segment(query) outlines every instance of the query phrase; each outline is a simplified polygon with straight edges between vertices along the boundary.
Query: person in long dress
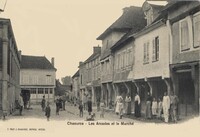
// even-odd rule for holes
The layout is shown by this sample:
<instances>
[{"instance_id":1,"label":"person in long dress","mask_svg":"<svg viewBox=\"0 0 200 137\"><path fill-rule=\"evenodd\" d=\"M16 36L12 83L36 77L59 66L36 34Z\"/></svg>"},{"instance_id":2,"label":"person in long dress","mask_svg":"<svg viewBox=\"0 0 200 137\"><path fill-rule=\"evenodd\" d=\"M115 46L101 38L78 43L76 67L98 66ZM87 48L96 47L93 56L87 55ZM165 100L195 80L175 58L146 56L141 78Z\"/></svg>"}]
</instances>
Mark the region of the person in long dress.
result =
<instances>
[{"instance_id":1,"label":"person in long dress","mask_svg":"<svg viewBox=\"0 0 200 137\"><path fill-rule=\"evenodd\" d=\"M159 98L158 103L158 119L161 119L162 117L162 111L163 107L162 106L162 102L161 98Z\"/></svg>"},{"instance_id":2,"label":"person in long dress","mask_svg":"<svg viewBox=\"0 0 200 137\"><path fill-rule=\"evenodd\" d=\"M152 117L151 107L152 103L152 97L148 91L148 94L146 102L146 117L147 119L151 119Z\"/></svg>"},{"instance_id":3,"label":"person in long dress","mask_svg":"<svg viewBox=\"0 0 200 137\"><path fill-rule=\"evenodd\" d=\"M129 94L126 96L125 103L126 101L126 114L129 115L131 114L131 98Z\"/></svg>"},{"instance_id":4,"label":"person in long dress","mask_svg":"<svg viewBox=\"0 0 200 137\"><path fill-rule=\"evenodd\" d=\"M119 112L119 103L121 96L117 96L116 98L115 105L116 103L115 108L115 112L118 116Z\"/></svg>"},{"instance_id":5,"label":"person in long dress","mask_svg":"<svg viewBox=\"0 0 200 137\"><path fill-rule=\"evenodd\" d=\"M119 104L118 102L119 107L119 111L120 119L122 119L123 115L124 107L123 102L123 98L121 96L119 99Z\"/></svg>"},{"instance_id":6,"label":"person in long dress","mask_svg":"<svg viewBox=\"0 0 200 137\"><path fill-rule=\"evenodd\" d=\"M156 118L157 114L157 111L158 105L157 101L154 97L153 99L152 106L152 114L153 118Z\"/></svg>"},{"instance_id":7,"label":"person in long dress","mask_svg":"<svg viewBox=\"0 0 200 137\"><path fill-rule=\"evenodd\" d=\"M140 97L136 91L135 100L134 98L135 106L135 117L140 117L141 116L140 109Z\"/></svg>"},{"instance_id":8,"label":"person in long dress","mask_svg":"<svg viewBox=\"0 0 200 137\"><path fill-rule=\"evenodd\" d=\"M162 102L163 108L163 110L164 120L167 124L169 120L169 116L170 102L170 98L167 94L167 92L165 92L163 98L163 104Z\"/></svg>"}]
</instances>

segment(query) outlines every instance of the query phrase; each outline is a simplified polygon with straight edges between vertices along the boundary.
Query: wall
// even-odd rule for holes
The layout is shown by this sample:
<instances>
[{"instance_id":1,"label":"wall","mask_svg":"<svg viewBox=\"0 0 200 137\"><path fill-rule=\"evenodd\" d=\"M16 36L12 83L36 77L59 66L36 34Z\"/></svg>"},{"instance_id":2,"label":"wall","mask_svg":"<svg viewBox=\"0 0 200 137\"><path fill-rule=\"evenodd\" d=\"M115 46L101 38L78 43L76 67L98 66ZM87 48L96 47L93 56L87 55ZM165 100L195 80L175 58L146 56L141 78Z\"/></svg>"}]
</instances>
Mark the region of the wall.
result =
<instances>
[{"instance_id":1,"label":"wall","mask_svg":"<svg viewBox=\"0 0 200 137\"><path fill-rule=\"evenodd\" d=\"M134 76L133 74L134 79L142 79L146 77L148 78L153 77L160 77L158 76L169 78L169 41L168 30L166 26L167 25L164 25L154 30L135 39L135 64L136 64L133 69L134 69ZM155 62L152 62L152 51L153 53L152 44L152 39L158 36L159 36L159 60ZM143 63L144 49L143 44L144 46L144 42L146 42L149 41L149 62L150 63L146 64Z\"/></svg>"},{"instance_id":2,"label":"wall","mask_svg":"<svg viewBox=\"0 0 200 137\"><path fill-rule=\"evenodd\" d=\"M33 86L41 85L45 85L43 86L48 85L55 86L55 81L56 77L55 70L41 70L37 69L39 70L31 69L21 69L20 74L21 74L20 77L20 85L35 85ZM47 76L48 75L50 76Z\"/></svg>"},{"instance_id":3,"label":"wall","mask_svg":"<svg viewBox=\"0 0 200 137\"><path fill-rule=\"evenodd\" d=\"M200 59L200 47L196 48L193 47L193 36L194 38L193 33L189 33L189 40L192 42L189 42L189 45L190 49L185 51L181 51L180 40L180 26L179 28L180 24L179 25L180 21L176 22L172 25L172 33L173 43L173 47L171 48L173 48L172 52L173 50L172 64L182 63L186 62L197 61ZM192 26L192 24L189 24L190 29L189 30L193 31ZM191 18L187 18L186 20L190 20L191 22L192 18L191 16ZM199 36L197 37L200 37L200 34L198 34Z\"/></svg>"},{"instance_id":4,"label":"wall","mask_svg":"<svg viewBox=\"0 0 200 137\"><path fill-rule=\"evenodd\" d=\"M105 60L101 60L101 81L102 83L111 82L113 77L113 56L112 58L110 48L126 33L123 32L113 32L109 34L106 38L102 40L102 48L101 57L105 57L106 54L107 57L102 59L104 59ZM108 46L107 44L108 41Z\"/></svg>"},{"instance_id":5,"label":"wall","mask_svg":"<svg viewBox=\"0 0 200 137\"><path fill-rule=\"evenodd\" d=\"M134 41L130 41L132 42L127 43L120 49L114 52L114 66L113 81L116 82L120 82L128 80L128 77L129 73L132 73L133 63L134 57L133 55L134 51L133 46L134 48Z\"/></svg>"},{"instance_id":6,"label":"wall","mask_svg":"<svg viewBox=\"0 0 200 137\"><path fill-rule=\"evenodd\" d=\"M31 95L31 103L40 103L41 100L44 95L45 95L45 98L48 99L49 102L53 102L54 99L55 87L56 82L55 84L56 75L55 70L51 70L29 69L21 69L20 74L20 84L22 89L30 89ZM41 88L42 92L43 93L38 93L41 91L39 91ZM34 94L33 92L32 90L34 90Z\"/></svg>"}]
</instances>

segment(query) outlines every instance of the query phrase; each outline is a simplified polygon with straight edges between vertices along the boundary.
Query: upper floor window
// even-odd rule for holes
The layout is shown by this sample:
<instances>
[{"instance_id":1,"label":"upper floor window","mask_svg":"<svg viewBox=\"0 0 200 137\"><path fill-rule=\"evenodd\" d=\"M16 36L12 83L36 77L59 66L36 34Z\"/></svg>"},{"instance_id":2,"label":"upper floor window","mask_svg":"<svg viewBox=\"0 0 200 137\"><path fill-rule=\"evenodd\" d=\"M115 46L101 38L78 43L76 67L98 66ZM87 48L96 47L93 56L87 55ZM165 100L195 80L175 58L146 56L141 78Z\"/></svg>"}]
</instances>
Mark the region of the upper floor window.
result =
<instances>
[{"instance_id":1,"label":"upper floor window","mask_svg":"<svg viewBox=\"0 0 200 137\"><path fill-rule=\"evenodd\" d=\"M109 40L107 40L106 43L106 49L108 49L109 45Z\"/></svg>"},{"instance_id":2,"label":"upper floor window","mask_svg":"<svg viewBox=\"0 0 200 137\"><path fill-rule=\"evenodd\" d=\"M153 44L152 42L153 46L153 52L152 61L158 61L159 59L159 37L155 37L153 40Z\"/></svg>"},{"instance_id":3,"label":"upper floor window","mask_svg":"<svg viewBox=\"0 0 200 137\"><path fill-rule=\"evenodd\" d=\"M196 14L198 15L194 15L193 20L193 27L194 33L193 31L194 37L194 48L199 47L200 47L200 13Z\"/></svg>"},{"instance_id":4,"label":"upper floor window","mask_svg":"<svg viewBox=\"0 0 200 137\"><path fill-rule=\"evenodd\" d=\"M188 21L186 20L184 20L180 22L180 39L181 51L184 51L189 49L190 48L189 45L189 34Z\"/></svg>"},{"instance_id":5,"label":"upper floor window","mask_svg":"<svg viewBox=\"0 0 200 137\"><path fill-rule=\"evenodd\" d=\"M149 63L149 42L145 43L144 42L143 49L144 47L144 51L143 62L144 64Z\"/></svg>"}]
</instances>

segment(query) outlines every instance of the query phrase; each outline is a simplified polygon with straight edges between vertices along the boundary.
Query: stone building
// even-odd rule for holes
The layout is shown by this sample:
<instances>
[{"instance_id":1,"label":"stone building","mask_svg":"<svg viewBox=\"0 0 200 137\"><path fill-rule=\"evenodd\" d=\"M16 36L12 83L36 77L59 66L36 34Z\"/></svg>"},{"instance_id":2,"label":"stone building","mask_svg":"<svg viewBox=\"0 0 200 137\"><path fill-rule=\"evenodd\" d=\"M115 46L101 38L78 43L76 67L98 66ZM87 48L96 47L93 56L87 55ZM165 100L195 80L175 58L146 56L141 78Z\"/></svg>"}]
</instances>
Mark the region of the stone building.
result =
<instances>
[{"instance_id":1,"label":"stone building","mask_svg":"<svg viewBox=\"0 0 200 137\"><path fill-rule=\"evenodd\" d=\"M199 74L200 70L199 64L200 65L200 1L172 1L167 5L163 11L163 14L167 15L169 24L171 29L170 54L172 55L170 59L170 67L171 75L173 86L173 90L179 98L179 114L184 115L182 116L188 115L195 114L193 113L199 114L199 101L200 95L199 97L200 87L200 78Z\"/></svg>"},{"instance_id":2,"label":"stone building","mask_svg":"<svg viewBox=\"0 0 200 137\"><path fill-rule=\"evenodd\" d=\"M21 65L20 76L20 82L22 95L23 93L25 97L30 94L30 102L33 103L40 103L42 99L43 96L45 96L46 100L50 102L53 102L54 100L54 92L56 84L56 69L54 66L54 58L52 58L52 62L50 63L45 56L34 56L22 55Z\"/></svg>"},{"instance_id":3,"label":"stone building","mask_svg":"<svg viewBox=\"0 0 200 137\"><path fill-rule=\"evenodd\" d=\"M100 63L101 47L97 46L98 47L93 47L93 54L89 57L84 62L80 62L79 65L79 81L80 93L79 95L81 100L83 100L83 94L85 94L89 95L87 96L92 98L92 102L95 103L97 99L100 99L101 93L100 75L101 73Z\"/></svg>"},{"instance_id":4,"label":"stone building","mask_svg":"<svg viewBox=\"0 0 200 137\"><path fill-rule=\"evenodd\" d=\"M101 61L101 87L103 92L102 93L102 99L105 100L107 106L111 105L115 100L116 94L114 88L115 88L113 84L113 75L114 75L113 71L114 61L113 56L111 53L111 47L112 47L127 33L136 25L138 27L135 27L135 32L138 31L144 27L145 22L140 22L143 18L144 20L144 13L143 15L142 10L140 7L136 7L132 6L131 7L127 7L123 9L123 14L109 27L96 39L98 40L102 40L102 44ZM124 55L122 56L125 56L125 52ZM123 83L122 86L124 85Z\"/></svg>"},{"instance_id":5,"label":"stone building","mask_svg":"<svg viewBox=\"0 0 200 137\"><path fill-rule=\"evenodd\" d=\"M4 116L13 112L15 108L15 101L18 100L20 92L20 64L21 56L19 51L18 53L18 50L14 35L12 28L10 19L5 19L1 18L0 21L0 115L4 114Z\"/></svg>"}]
</instances>

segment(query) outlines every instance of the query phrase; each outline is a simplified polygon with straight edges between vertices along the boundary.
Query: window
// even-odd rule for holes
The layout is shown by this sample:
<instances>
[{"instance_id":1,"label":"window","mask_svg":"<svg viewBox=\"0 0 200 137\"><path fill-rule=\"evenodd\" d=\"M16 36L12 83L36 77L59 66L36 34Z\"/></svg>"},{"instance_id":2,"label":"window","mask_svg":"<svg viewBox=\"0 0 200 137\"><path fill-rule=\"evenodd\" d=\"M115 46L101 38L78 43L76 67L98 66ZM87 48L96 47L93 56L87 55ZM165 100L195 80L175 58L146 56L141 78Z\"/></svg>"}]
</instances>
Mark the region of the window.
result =
<instances>
[{"instance_id":1,"label":"window","mask_svg":"<svg viewBox=\"0 0 200 137\"><path fill-rule=\"evenodd\" d=\"M36 94L36 88L31 88L30 91L31 94Z\"/></svg>"},{"instance_id":2,"label":"window","mask_svg":"<svg viewBox=\"0 0 200 137\"><path fill-rule=\"evenodd\" d=\"M43 89L44 88L38 88L38 94L44 94Z\"/></svg>"},{"instance_id":3,"label":"window","mask_svg":"<svg viewBox=\"0 0 200 137\"><path fill-rule=\"evenodd\" d=\"M157 38L153 39L153 44L152 42L153 48L153 52L152 61L155 62L153 61L158 61L159 59L159 37L155 37Z\"/></svg>"},{"instance_id":4,"label":"window","mask_svg":"<svg viewBox=\"0 0 200 137\"><path fill-rule=\"evenodd\" d=\"M38 76L32 76L32 84L38 84Z\"/></svg>"},{"instance_id":5,"label":"window","mask_svg":"<svg viewBox=\"0 0 200 137\"><path fill-rule=\"evenodd\" d=\"M23 75L23 81L22 79L23 83L24 84L29 84L29 75Z\"/></svg>"},{"instance_id":6,"label":"window","mask_svg":"<svg viewBox=\"0 0 200 137\"><path fill-rule=\"evenodd\" d=\"M193 21L193 25L194 29L192 30L194 30L193 35L194 33L194 48L196 48L200 46L200 13L198 14L195 16L194 15Z\"/></svg>"},{"instance_id":7,"label":"window","mask_svg":"<svg viewBox=\"0 0 200 137\"><path fill-rule=\"evenodd\" d=\"M3 53L3 44L1 40L0 41L0 70L2 70L2 65Z\"/></svg>"},{"instance_id":8,"label":"window","mask_svg":"<svg viewBox=\"0 0 200 137\"><path fill-rule=\"evenodd\" d=\"M106 49L108 49L109 45L109 40L107 40L106 43Z\"/></svg>"},{"instance_id":9,"label":"window","mask_svg":"<svg viewBox=\"0 0 200 137\"><path fill-rule=\"evenodd\" d=\"M149 62L149 42L145 43L144 44L144 54L143 61L145 64Z\"/></svg>"},{"instance_id":10,"label":"window","mask_svg":"<svg viewBox=\"0 0 200 137\"><path fill-rule=\"evenodd\" d=\"M45 88L45 94L48 94L48 88Z\"/></svg>"},{"instance_id":11,"label":"window","mask_svg":"<svg viewBox=\"0 0 200 137\"><path fill-rule=\"evenodd\" d=\"M46 76L46 84L51 84L52 80L51 81L51 76Z\"/></svg>"},{"instance_id":12,"label":"window","mask_svg":"<svg viewBox=\"0 0 200 137\"><path fill-rule=\"evenodd\" d=\"M189 49L189 32L188 23L186 19L180 22L180 39L181 51L184 51Z\"/></svg>"},{"instance_id":13,"label":"window","mask_svg":"<svg viewBox=\"0 0 200 137\"><path fill-rule=\"evenodd\" d=\"M53 94L53 90L54 89L50 88L50 94Z\"/></svg>"}]
</instances>

